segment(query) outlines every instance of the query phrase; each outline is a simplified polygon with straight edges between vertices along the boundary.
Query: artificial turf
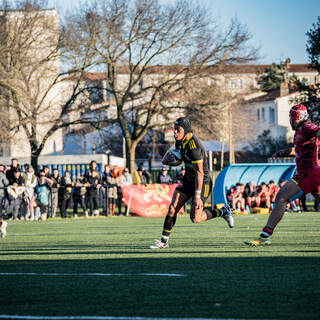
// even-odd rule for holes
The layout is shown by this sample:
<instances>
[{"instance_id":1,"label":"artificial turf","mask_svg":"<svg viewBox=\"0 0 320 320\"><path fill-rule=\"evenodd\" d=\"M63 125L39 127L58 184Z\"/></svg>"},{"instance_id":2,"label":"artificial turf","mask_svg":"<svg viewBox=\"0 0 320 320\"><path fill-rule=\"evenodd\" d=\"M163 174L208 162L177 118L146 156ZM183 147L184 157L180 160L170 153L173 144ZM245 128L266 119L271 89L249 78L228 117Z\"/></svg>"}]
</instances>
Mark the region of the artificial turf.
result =
<instances>
[{"instance_id":1,"label":"artificial turf","mask_svg":"<svg viewBox=\"0 0 320 320\"><path fill-rule=\"evenodd\" d=\"M256 237L266 222L267 216L257 215L235 216L235 229L229 229L222 218L196 225L192 224L187 215L179 216L170 240L170 248L163 250L151 250L147 247L161 234L163 218L118 217L105 217L84 219L53 219L45 221L9 221L7 238L0 239L0 294L1 315L64 316L116 316L170 318L221 318L244 319L320 319L320 242L319 238L320 214L312 212L286 214L276 230L271 246L254 248L244 245L244 241ZM170 276L162 274L178 274L183 276ZM106 275L87 275L101 272Z\"/></svg>"}]
</instances>

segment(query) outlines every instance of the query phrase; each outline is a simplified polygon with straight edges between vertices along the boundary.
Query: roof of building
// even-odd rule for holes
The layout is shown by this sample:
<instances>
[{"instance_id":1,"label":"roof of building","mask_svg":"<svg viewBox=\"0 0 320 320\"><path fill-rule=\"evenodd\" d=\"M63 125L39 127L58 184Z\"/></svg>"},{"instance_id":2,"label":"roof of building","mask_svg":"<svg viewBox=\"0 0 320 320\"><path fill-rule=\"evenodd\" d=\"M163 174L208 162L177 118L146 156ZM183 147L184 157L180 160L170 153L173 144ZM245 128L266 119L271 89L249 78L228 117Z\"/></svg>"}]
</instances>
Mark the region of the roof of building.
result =
<instances>
[{"instance_id":1,"label":"roof of building","mask_svg":"<svg viewBox=\"0 0 320 320\"><path fill-rule=\"evenodd\" d=\"M251 99L248 99L247 102L252 103L262 102L275 100L275 99L293 94L297 92L297 90L292 88L290 88L288 93L286 94L281 94L281 93L280 89L275 90L268 92L262 92L261 95L258 96Z\"/></svg>"},{"instance_id":2,"label":"roof of building","mask_svg":"<svg viewBox=\"0 0 320 320\"><path fill-rule=\"evenodd\" d=\"M217 65L213 66L203 67L208 74L257 74L257 72L263 72L266 68L270 68L271 65ZM151 66L146 68L145 74L156 74L175 73L184 72L185 66L183 65L173 65L169 66L160 65L156 66ZM312 69L306 64L290 64L287 70L291 73L301 73L316 72L316 70ZM107 74L106 72L97 72L93 73L86 73L86 79L93 81L98 80L102 80L106 78ZM125 66L118 66L117 68L118 73L123 74L129 74L130 72L129 68ZM135 72L138 73L139 69Z\"/></svg>"}]
</instances>

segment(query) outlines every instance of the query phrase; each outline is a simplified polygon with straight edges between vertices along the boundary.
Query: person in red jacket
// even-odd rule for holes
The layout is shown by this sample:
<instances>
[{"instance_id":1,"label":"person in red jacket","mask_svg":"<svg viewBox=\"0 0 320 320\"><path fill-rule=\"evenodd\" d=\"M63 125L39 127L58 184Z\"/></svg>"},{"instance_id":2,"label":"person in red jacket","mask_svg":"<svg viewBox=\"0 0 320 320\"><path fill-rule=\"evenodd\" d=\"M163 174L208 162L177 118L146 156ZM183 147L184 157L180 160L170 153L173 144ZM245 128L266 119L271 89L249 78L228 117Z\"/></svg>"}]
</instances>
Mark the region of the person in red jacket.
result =
<instances>
[{"instance_id":1,"label":"person in red jacket","mask_svg":"<svg viewBox=\"0 0 320 320\"><path fill-rule=\"evenodd\" d=\"M268 192L270 199L270 205L273 207L275 201L276 195L277 194L279 190L279 186L275 185L275 182L272 180L270 180L268 184Z\"/></svg>"}]
</instances>

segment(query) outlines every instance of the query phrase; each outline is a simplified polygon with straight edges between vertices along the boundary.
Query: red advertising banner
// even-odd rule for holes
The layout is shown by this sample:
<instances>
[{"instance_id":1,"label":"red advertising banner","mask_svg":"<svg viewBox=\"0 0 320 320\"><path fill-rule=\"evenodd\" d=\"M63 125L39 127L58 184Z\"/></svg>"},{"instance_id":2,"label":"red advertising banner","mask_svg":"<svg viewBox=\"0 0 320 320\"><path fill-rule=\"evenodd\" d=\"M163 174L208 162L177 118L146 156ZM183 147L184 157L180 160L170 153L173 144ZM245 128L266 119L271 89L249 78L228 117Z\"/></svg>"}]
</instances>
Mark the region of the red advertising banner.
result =
<instances>
[{"instance_id":1,"label":"red advertising banner","mask_svg":"<svg viewBox=\"0 0 320 320\"><path fill-rule=\"evenodd\" d=\"M147 185L131 185L122 187L122 193L123 197L122 199L126 206L129 206L130 210L136 214L140 216L149 217L157 217L164 216L167 214L169 206L171 202L172 196L177 184L173 184L169 185L165 184L151 184ZM183 213L183 207L178 213Z\"/></svg>"}]
</instances>

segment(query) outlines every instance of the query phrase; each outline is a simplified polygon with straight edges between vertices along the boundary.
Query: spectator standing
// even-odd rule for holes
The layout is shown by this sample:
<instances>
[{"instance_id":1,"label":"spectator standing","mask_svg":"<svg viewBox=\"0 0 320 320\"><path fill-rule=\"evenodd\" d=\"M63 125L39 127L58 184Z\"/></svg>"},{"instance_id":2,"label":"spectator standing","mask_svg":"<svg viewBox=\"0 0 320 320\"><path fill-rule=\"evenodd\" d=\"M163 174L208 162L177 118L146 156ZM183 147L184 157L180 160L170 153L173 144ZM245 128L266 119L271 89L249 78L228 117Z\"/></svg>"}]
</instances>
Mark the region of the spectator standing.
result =
<instances>
[{"instance_id":1,"label":"spectator standing","mask_svg":"<svg viewBox=\"0 0 320 320\"><path fill-rule=\"evenodd\" d=\"M34 175L34 171L33 167L25 164L24 167L28 170L27 172L23 172L22 176L24 181L25 188L24 203L24 214L26 219L30 219L33 210L32 207L32 202L34 198L34 194L35 188L37 185L37 178L35 174Z\"/></svg>"},{"instance_id":2,"label":"spectator standing","mask_svg":"<svg viewBox=\"0 0 320 320\"><path fill-rule=\"evenodd\" d=\"M59 172L57 168L54 168L53 171L52 176L51 174L50 178L52 182L50 196L49 200L50 210L49 217L50 215L53 219L56 215L56 211L58 206L58 191L60 187L61 179L60 175L59 177Z\"/></svg>"},{"instance_id":3,"label":"spectator standing","mask_svg":"<svg viewBox=\"0 0 320 320\"><path fill-rule=\"evenodd\" d=\"M8 168L8 170L6 170L6 176L9 181L9 182L13 179L14 175L14 172L16 172L16 169L20 169L19 166L18 160L16 158L12 158L11 160L11 164Z\"/></svg>"},{"instance_id":4,"label":"spectator standing","mask_svg":"<svg viewBox=\"0 0 320 320\"><path fill-rule=\"evenodd\" d=\"M24 181L19 168L15 168L13 172L13 176L9 180L9 185L13 185L13 183L17 183L18 186L20 186L24 185Z\"/></svg>"},{"instance_id":5,"label":"spectator standing","mask_svg":"<svg viewBox=\"0 0 320 320\"><path fill-rule=\"evenodd\" d=\"M50 170L49 166L45 165L43 168L44 172L44 176L50 179L51 176L50 171Z\"/></svg>"},{"instance_id":6,"label":"spectator standing","mask_svg":"<svg viewBox=\"0 0 320 320\"><path fill-rule=\"evenodd\" d=\"M129 173L129 169L127 168L125 168L121 176L121 188L125 187L129 185L132 185L133 183L131 174ZM127 212L127 208L125 205L125 214L128 215L129 215L129 212ZM121 201L123 197L122 191L121 194ZM122 214L121 209L119 212L120 216Z\"/></svg>"},{"instance_id":7,"label":"spectator standing","mask_svg":"<svg viewBox=\"0 0 320 320\"><path fill-rule=\"evenodd\" d=\"M2 164L0 164L0 221L2 220L2 216L3 206L5 199L5 191L9 183L8 179L7 178L5 173L4 172L4 165Z\"/></svg>"},{"instance_id":8,"label":"spectator standing","mask_svg":"<svg viewBox=\"0 0 320 320\"><path fill-rule=\"evenodd\" d=\"M40 170L38 176L38 184L40 184L40 178L48 187L49 189L53 183L53 182L50 177L50 175L46 174L46 170L44 168Z\"/></svg>"},{"instance_id":9,"label":"spectator standing","mask_svg":"<svg viewBox=\"0 0 320 320\"><path fill-rule=\"evenodd\" d=\"M10 219L18 220L19 219L19 215L21 215L22 210L23 200L24 186L20 186L15 182L13 182L13 184L8 186L7 188L8 206L6 206L6 211Z\"/></svg>"},{"instance_id":10,"label":"spectator standing","mask_svg":"<svg viewBox=\"0 0 320 320\"><path fill-rule=\"evenodd\" d=\"M157 183L164 184L172 184L172 179L170 175L169 176L167 168L163 167L157 178Z\"/></svg>"},{"instance_id":11,"label":"spectator standing","mask_svg":"<svg viewBox=\"0 0 320 320\"><path fill-rule=\"evenodd\" d=\"M110 174L111 169L109 165L107 163L104 167L104 172L103 170L102 178L103 182L106 182L107 181L107 177L111 175Z\"/></svg>"},{"instance_id":12,"label":"spectator standing","mask_svg":"<svg viewBox=\"0 0 320 320\"><path fill-rule=\"evenodd\" d=\"M72 192L72 188L74 184L70 177L70 173L67 169L64 174L64 178L63 176L60 181L60 186L58 194L58 199L61 217L63 218L67 218L67 209L69 206L71 198Z\"/></svg>"},{"instance_id":13,"label":"spectator standing","mask_svg":"<svg viewBox=\"0 0 320 320\"><path fill-rule=\"evenodd\" d=\"M118 186L120 189L121 183L121 174L120 170L116 167L115 167L110 170L110 175L108 178L108 198L109 206L108 211L110 216L114 216L115 214L115 208L117 203L118 197Z\"/></svg>"},{"instance_id":14,"label":"spectator standing","mask_svg":"<svg viewBox=\"0 0 320 320\"><path fill-rule=\"evenodd\" d=\"M108 215L109 202L108 199L108 178L110 175L110 171L111 169L109 165L107 163L104 167L104 170L102 176L103 189L104 197L103 206L103 210L106 216Z\"/></svg>"},{"instance_id":15,"label":"spectator standing","mask_svg":"<svg viewBox=\"0 0 320 320\"><path fill-rule=\"evenodd\" d=\"M82 178L76 179L73 191L73 215L76 219L78 216L78 205L80 204L81 207L86 218L87 216L88 218L88 213L85 202L86 189L89 185L89 184L83 176Z\"/></svg>"},{"instance_id":16,"label":"spectator standing","mask_svg":"<svg viewBox=\"0 0 320 320\"><path fill-rule=\"evenodd\" d=\"M19 168L15 168L14 173L13 171L13 176L9 182L7 189L8 205L6 206L6 210L10 217L11 216L12 216L14 220L18 220L19 216L23 218L23 197L25 189L24 184L24 182Z\"/></svg>"},{"instance_id":17,"label":"spectator standing","mask_svg":"<svg viewBox=\"0 0 320 320\"><path fill-rule=\"evenodd\" d=\"M96 172L95 176L98 177L99 181L101 181L101 177L100 172L99 173L97 169L97 165L96 161L92 160L90 163L90 168L86 170L85 175L84 173L84 178L86 178L88 180L89 177L92 176L92 172Z\"/></svg>"},{"instance_id":18,"label":"spectator standing","mask_svg":"<svg viewBox=\"0 0 320 320\"><path fill-rule=\"evenodd\" d=\"M36 198L34 202L34 203L36 207L35 219L37 220L41 217L42 220L46 220L48 215L49 198L50 190L48 185L48 181L47 181L45 176L44 175L39 178L39 182L37 186L36 187ZM38 214L39 211L40 214Z\"/></svg>"},{"instance_id":19,"label":"spectator standing","mask_svg":"<svg viewBox=\"0 0 320 320\"><path fill-rule=\"evenodd\" d=\"M99 216L98 202L99 200L99 192L101 185L102 187L102 182L100 176L100 174L95 170L94 170L90 172L90 173L86 178L87 181L89 185L87 189L89 204L90 210L90 214L94 216Z\"/></svg>"}]
</instances>

